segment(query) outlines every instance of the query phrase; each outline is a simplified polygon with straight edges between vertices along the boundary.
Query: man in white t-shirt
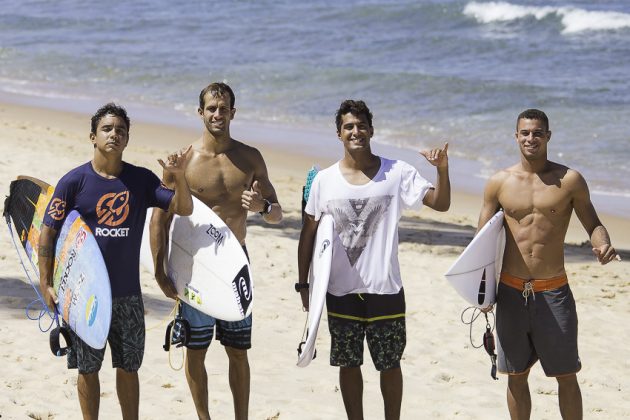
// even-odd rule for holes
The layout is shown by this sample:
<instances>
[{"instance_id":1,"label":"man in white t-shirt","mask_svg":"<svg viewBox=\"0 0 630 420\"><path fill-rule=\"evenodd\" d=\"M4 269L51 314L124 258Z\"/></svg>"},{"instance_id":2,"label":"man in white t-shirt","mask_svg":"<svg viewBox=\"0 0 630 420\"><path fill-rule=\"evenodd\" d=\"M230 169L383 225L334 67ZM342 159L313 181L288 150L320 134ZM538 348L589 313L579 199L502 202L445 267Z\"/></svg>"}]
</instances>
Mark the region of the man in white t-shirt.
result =
<instances>
[{"instance_id":1,"label":"man in white t-shirt","mask_svg":"<svg viewBox=\"0 0 630 420\"><path fill-rule=\"evenodd\" d=\"M347 258L334 258L327 296L328 323L331 336L331 365L340 367L340 387L348 419L363 419L362 399L363 381L360 367L363 362L363 343L366 338L375 368L381 372L381 390L384 401L386 419L399 419L402 398L402 377L400 362L406 342L405 317L405 302L398 260L398 224L403 208L420 209L424 204L438 211L447 211L450 205L450 184L448 172L447 143L443 148L420 152L437 170L437 185L434 186L421 176L415 168L402 161L390 160L371 153L370 140L374 132L371 112L363 101L345 100L336 113L337 134L344 146L344 156L339 162L319 172L312 183L298 249L299 280L296 288L300 291L303 306L308 310L308 272L312 256L314 240L321 214L331 214Z\"/></svg>"}]
</instances>

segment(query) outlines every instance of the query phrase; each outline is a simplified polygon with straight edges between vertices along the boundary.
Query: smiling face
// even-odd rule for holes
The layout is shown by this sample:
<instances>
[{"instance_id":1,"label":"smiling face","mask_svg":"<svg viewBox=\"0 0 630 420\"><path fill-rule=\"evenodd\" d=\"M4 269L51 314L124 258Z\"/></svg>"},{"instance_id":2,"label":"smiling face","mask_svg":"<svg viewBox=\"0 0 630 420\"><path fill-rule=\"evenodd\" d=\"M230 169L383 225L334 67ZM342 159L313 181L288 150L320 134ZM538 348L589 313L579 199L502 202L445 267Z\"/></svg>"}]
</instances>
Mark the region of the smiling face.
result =
<instances>
[{"instance_id":1,"label":"smiling face","mask_svg":"<svg viewBox=\"0 0 630 420\"><path fill-rule=\"evenodd\" d=\"M231 102L229 94L225 94L218 96L213 96L213 92L206 92L204 99L204 108L198 108L198 112L203 121L204 125L209 132L216 136L225 135L225 134L229 135L229 130L230 122L234 117L236 109L231 107Z\"/></svg>"},{"instance_id":2,"label":"smiling face","mask_svg":"<svg viewBox=\"0 0 630 420\"><path fill-rule=\"evenodd\" d=\"M107 114L99 120L96 128L95 133L90 133L90 138L95 148L105 154L121 154L126 147L129 139L128 128L126 122L120 117L111 114Z\"/></svg>"},{"instance_id":3,"label":"smiling face","mask_svg":"<svg viewBox=\"0 0 630 420\"><path fill-rule=\"evenodd\" d=\"M518 120L517 129L515 134L518 145L522 155L526 160L547 159L547 144L550 140L551 134L542 120L523 118Z\"/></svg>"},{"instance_id":4,"label":"smiling face","mask_svg":"<svg viewBox=\"0 0 630 420\"><path fill-rule=\"evenodd\" d=\"M373 135L373 127L370 127L368 120L365 115L355 115L349 112L342 115L340 127L338 133L339 139L343 142L346 152L364 151L370 152L370 141Z\"/></svg>"}]
</instances>

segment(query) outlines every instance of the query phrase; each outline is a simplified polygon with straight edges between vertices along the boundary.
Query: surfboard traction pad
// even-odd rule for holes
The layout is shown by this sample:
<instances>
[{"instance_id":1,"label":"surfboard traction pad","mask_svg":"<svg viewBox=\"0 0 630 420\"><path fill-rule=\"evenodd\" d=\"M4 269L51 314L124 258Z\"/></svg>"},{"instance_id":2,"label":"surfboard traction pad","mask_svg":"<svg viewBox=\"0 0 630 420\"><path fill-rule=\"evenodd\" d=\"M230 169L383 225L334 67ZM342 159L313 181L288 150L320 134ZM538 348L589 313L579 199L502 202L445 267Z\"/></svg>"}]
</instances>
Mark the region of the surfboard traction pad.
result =
<instances>
[{"instance_id":1,"label":"surfboard traction pad","mask_svg":"<svg viewBox=\"0 0 630 420\"><path fill-rule=\"evenodd\" d=\"M11 182L9 195L5 200L3 214L9 226L13 220L13 225L21 243L38 277L38 244L45 211L54 190L52 186L38 179L26 176L19 176L17 180ZM72 328L76 333L77 322L70 321L69 310L70 305L78 303L78 295L74 293L72 289L80 290L84 278L82 272L77 286L65 291L65 284L62 280L63 271L60 263L71 250L75 250L83 244L78 242L78 233L84 233L83 240L85 236L85 230L89 231L89 227L82 222L78 213L75 211L70 213L71 223L65 223L60 232L57 242L65 245L60 253L59 245L55 247L57 256L53 271L54 287L60 295L66 295L66 299L60 299L58 308L62 317ZM96 296L92 295L88 299L85 314L85 320L89 327L93 325L95 320L98 304ZM105 302L101 302L111 307L111 292ZM74 238L71 245L66 240L66 235ZM109 330L109 318L106 323L106 330ZM100 341L106 341L106 333L105 340L99 340L98 346L102 347Z\"/></svg>"},{"instance_id":2,"label":"surfboard traction pad","mask_svg":"<svg viewBox=\"0 0 630 420\"><path fill-rule=\"evenodd\" d=\"M45 210L52 192L52 188L46 184L39 185L29 179L22 179L18 178L10 183L10 191L5 200L3 214L8 225L12 224L19 238L20 243L26 252L28 257L36 268L37 264L37 251L39 240L39 236Z\"/></svg>"}]
</instances>

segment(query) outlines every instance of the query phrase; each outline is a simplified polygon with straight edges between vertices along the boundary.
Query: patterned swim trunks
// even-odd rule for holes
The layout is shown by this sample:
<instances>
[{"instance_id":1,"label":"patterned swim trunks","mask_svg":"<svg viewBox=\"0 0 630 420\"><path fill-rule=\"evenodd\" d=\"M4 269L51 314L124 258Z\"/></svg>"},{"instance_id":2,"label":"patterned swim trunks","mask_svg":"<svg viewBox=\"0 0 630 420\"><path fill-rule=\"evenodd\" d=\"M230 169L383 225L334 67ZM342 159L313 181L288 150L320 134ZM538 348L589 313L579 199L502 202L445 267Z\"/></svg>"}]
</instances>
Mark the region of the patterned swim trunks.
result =
<instances>
[{"instance_id":1,"label":"patterned swim trunks","mask_svg":"<svg viewBox=\"0 0 630 420\"><path fill-rule=\"evenodd\" d=\"M135 372L140 368L143 358L145 343L145 329L143 300L140 295L112 298L112 316L110 329L107 340L110 346L112 357L112 367L123 369L128 372ZM72 342L67 357L67 365L69 369L78 369L81 374L87 374L100 371L104 357L105 349L94 349L81 340L74 332L70 331Z\"/></svg>"},{"instance_id":2,"label":"patterned swim trunks","mask_svg":"<svg viewBox=\"0 0 630 420\"><path fill-rule=\"evenodd\" d=\"M330 362L331 366L350 367L357 367L363 365L364 340L366 340L375 367L378 371L382 371L399 367L406 342L405 309L404 291L402 288L398 294L390 295L366 294L350 294L339 297L327 293L327 305L329 330L331 334L331 345Z\"/></svg>"}]
</instances>

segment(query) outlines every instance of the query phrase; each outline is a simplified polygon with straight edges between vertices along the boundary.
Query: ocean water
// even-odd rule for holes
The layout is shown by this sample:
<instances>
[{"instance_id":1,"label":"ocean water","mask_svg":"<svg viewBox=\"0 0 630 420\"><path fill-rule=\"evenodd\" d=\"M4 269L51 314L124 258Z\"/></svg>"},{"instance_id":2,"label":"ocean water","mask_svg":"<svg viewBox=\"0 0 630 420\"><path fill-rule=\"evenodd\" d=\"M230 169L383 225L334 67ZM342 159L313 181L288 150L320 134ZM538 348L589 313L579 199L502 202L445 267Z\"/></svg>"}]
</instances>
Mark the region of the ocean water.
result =
<instances>
[{"instance_id":1,"label":"ocean water","mask_svg":"<svg viewBox=\"0 0 630 420\"><path fill-rule=\"evenodd\" d=\"M528 107L542 108L549 115L552 135L550 158L582 171L595 195L617 199L630 209L630 13L630 2L623 0L470 1L452 0L415 1L405 0L292 1L284 0L185 1L171 0L90 2L74 0L1 1L0 25L0 92L69 102L87 100L142 104L191 115L194 111L199 90L211 81L226 81L236 90L239 119L328 132L334 138L333 114L343 98L365 99L375 115L376 141L412 150L436 146L448 139L452 155L475 162L478 168L472 177L483 177L518 160L514 136L516 115Z\"/></svg>"}]
</instances>

